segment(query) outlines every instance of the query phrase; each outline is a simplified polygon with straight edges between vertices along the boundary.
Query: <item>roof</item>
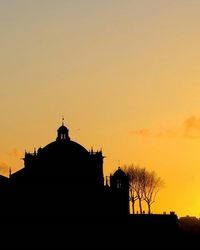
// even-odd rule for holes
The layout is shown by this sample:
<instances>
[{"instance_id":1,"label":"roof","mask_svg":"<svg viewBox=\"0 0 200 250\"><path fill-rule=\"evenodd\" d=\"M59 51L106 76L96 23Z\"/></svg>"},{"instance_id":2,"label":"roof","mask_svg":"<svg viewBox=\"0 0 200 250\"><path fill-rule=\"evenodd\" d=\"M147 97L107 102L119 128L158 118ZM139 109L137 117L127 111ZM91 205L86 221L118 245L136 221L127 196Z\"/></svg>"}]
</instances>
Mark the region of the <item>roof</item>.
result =
<instances>
[{"instance_id":1,"label":"roof","mask_svg":"<svg viewBox=\"0 0 200 250\"><path fill-rule=\"evenodd\" d=\"M58 130L59 132L64 133L68 132L68 128L65 126L63 125L59 127Z\"/></svg>"},{"instance_id":2,"label":"roof","mask_svg":"<svg viewBox=\"0 0 200 250\"><path fill-rule=\"evenodd\" d=\"M118 178L126 178L127 176L123 170L121 170L120 166L117 171L113 174L113 177Z\"/></svg>"},{"instance_id":3,"label":"roof","mask_svg":"<svg viewBox=\"0 0 200 250\"><path fill-rule=\"evenodd\" d=\"M55 141L50 143L40 150L40 154L47 154L47 153L55 155L59 154L59 155L74 156L78 157L83 156L83 157L89 155L89 152L81 145L73 141L69 140L57 140Z\"/></svg>"}]
</instances>

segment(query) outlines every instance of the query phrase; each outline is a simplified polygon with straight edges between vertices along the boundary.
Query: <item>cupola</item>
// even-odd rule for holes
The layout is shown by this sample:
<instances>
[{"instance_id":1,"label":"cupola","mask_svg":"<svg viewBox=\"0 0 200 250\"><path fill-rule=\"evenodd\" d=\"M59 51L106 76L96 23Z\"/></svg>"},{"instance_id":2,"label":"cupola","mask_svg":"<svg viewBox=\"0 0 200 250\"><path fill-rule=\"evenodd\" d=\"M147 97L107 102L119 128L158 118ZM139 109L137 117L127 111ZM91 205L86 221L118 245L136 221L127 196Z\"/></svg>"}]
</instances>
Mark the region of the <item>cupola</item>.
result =
<instances>
[{"instance_id":1,"label":"cupola","mask_svg":"<svg viewBox=\"0 0 200 250\"><path fill-rule=\"evenodd\" d=\"M62 120L62 125L58 128L57 133L57 141L60 140L70 140L69 133L69 131L67 127L65 126L64 125L64 117Z\"/></svg>"}]
</instances>

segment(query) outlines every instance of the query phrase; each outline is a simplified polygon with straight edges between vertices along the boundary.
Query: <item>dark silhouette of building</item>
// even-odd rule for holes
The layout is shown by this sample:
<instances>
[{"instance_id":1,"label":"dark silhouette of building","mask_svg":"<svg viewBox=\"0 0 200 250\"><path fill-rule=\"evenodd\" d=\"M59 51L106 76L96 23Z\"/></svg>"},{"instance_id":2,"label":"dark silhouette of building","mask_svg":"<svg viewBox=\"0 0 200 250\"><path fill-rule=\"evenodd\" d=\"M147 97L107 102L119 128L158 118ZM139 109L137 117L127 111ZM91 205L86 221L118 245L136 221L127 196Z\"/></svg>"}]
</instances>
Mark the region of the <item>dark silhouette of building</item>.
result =
<instances>
[{"instance_id":1,"label":"dark silhouette of building","mask_svg":"<svg viewBox=\"0 0 200 250\"><path fill-rule=\"evenodd\" d=\"M119 168L110 178L110 185L104 184L103 163L104 157L101 150L96 152L92 151L87 151L84 147L70 139L68 129L63 122L57 131L57 139L44 147L34 151L33 153L25 152L24 161L24 167L20 170L10 175L9 178L2 178L0 183L8 189L9 201L18 213L18 215L31 214L47 216L49 214L56 216L100 216L117 215L121 216L128 215L129 211L128 186L128 178L124 172Z\"/></svg>"},{"instance_id":2,"label":"dark silhouette of building","mask_svg":"<svg viewBox=\"0 0 200 250\"><path fill-rule=\"evenodd\" d=\"M73 244L83 248L88 246L95 240L97 245L102 248L107 244L111 247L125 247L129 245L128 238L134 237L139 239L146 235L150 239L153 234L163 232L167 229L168 231L177 229L177 215L129 215L129 183L128 176L119 168L109 177L104 178L103 167L104 156L101 150L94 152L93 149L89 151L79 144L71 140L68 129L63 122L57 131L57 135L56 140L41 148L35 149L33 153L25 152L24 161L24 167L15 173L10 173L9 179L0 175L0 193L1 204L0 208L1 216L0 218L1 224L0 228L4 235L9 235L13 232L12 237L16 236L19 240L22 234L39 248L38 242L42 242L43 245L47 244L52 247L52 240L57 248L57 243L69 245ZM163 233L162 238L169 237L168 234ZM21 247L23 239L17 247ZM112 240L113 235L118 240ZM96 245L91 247L96 250ZM47 239L43 235L48 234ZM75 242L71 239L76 237ZM87 240L88 234L91 237Z\"/></svg>"}]
</instances>

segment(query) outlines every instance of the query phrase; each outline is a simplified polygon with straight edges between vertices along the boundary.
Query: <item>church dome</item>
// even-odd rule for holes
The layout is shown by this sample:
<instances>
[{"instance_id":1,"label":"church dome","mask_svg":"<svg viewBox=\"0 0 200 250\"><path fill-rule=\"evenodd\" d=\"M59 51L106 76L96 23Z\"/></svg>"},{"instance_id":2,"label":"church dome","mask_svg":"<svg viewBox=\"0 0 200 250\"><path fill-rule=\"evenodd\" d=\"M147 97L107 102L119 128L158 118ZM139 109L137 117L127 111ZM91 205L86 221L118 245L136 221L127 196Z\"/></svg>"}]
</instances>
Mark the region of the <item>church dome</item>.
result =
<instances>
[{"instance_id":1,"label":"church dome","mask_svg":"<svg viewBox=\"0 0 200 250\"><path fill-rule=\"evenodd\" d=\"M90 155L90 154L84 147L77 143L71 140L68 134L69 132L68 128L64 125L64 121L61 126L58 128L57 132L57 136L56 140L50 143L43 148L39 151L38 150L38 155L41 160L45 162L45 165L52 166L48 168L57 169L58 169L60 165L61 168L68 166L68 168L72 168L72 166L76 166L77 170L81 168L80 166L85 165L81 163L85 163L88 167L88 163ZM48 165L47 163L48 160Z\"/></svg>"},{"instance_id":2,"label":"church dome","mask_svg":"<svg viewBox=\"0 0 200 250\"><path fill-rule=\"evenodd\" d=\"M41 168L44 169L43 166L48 166L48 173L52 172L54 175L59 174L66 174L69 176L81 175L84 176L84 172L88 172L90 167L90 153L81 145L71 140L68 135L68 130L65 126L61 126L58 130L58 135L57 140L50 143L43 148L38 152L38 156L42 164Z\"/></svg>"},{"instance_id":3,"label":"church dome","mask_svg":"<svg viewBox=\"0 0 200 250\"><path fill-rule=\"evenodd\" d=\"M44 147L42 150L43 153L58 154L63 154L67 156L67 155L71 157L76 155L79 156L84 156L89 155L89 153L84 147L77 143L73 141L64 140L58 141L60 140L55 140L57 141L52 142Z\"/></svg>"}]
</instances>

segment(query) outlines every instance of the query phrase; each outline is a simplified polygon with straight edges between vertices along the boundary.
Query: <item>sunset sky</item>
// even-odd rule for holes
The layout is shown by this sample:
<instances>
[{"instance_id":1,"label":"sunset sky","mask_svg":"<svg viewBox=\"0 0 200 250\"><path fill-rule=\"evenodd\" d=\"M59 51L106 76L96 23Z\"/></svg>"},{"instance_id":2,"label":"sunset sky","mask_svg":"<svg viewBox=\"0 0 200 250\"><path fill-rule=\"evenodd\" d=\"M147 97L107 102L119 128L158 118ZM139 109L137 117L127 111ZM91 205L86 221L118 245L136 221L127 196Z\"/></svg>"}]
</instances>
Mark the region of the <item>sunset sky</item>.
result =
<instances>
[{"instance_id":1,"label":"sunset sky","mask_svg":"<svg viewBox=\"0 0 200 250\"><path fill-rule=\"evenodd\" d=\"M69 128L71 139L90 149L92 145L95 150L102 149L105 156L104 171L106 176L122 165L132 163L156 172L165 181L165 187L159 192L156 202L152 208L155 213L175 211L178 216L192 215L200 217L200 54L200 1L196 0L122 0L8 0L0 2L0 112L1 116L0 135L0 174L7 175L10 166L13 173L23 166L22 158L25 150L32 151L36 148L44 146L56 138L56 130L60 126L62 114L65 118L65 125Z\"/></svg>"}]
</instances>

